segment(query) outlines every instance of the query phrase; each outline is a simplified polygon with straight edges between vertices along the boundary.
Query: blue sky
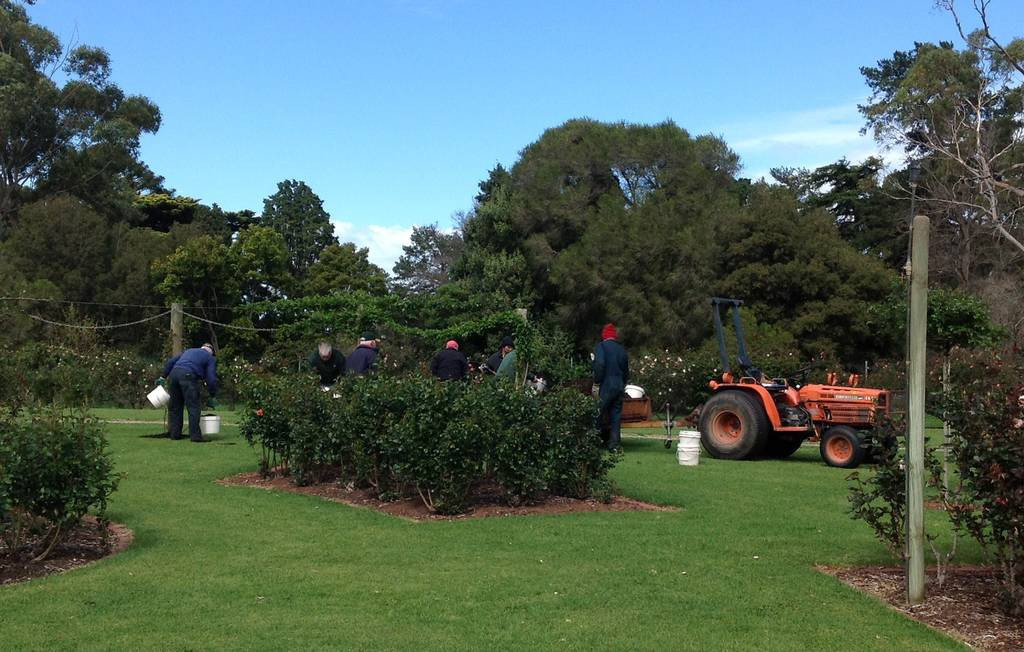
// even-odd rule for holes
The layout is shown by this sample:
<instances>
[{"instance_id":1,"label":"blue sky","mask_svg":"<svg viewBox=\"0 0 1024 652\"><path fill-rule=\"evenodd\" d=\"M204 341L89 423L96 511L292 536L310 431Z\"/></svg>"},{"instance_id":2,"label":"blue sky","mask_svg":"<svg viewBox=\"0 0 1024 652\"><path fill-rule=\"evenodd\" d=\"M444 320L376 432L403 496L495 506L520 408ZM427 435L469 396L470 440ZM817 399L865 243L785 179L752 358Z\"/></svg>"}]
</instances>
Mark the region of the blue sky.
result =
<instances>
[{"instance_id":1,"label":"blue sky","mask_svg":"<svg viewBox=\"0 0 1024 652\"><path fill-rule=\"evenodd\" d=\"M744 176L759 177L776 165L817 166L845 156L858 160L877 150L872 140L857 133L862 123L855 106L868 95L858 69L918 41L957 40L954 23L929 0L818 0L534 1L502 3L481 0L273 1L185 0L146 2L131 0L39 0L29 14L63 39L107 48L112 57L115 80L129 93L147 95L162 108L163 127L143 141L142 158L177 191L226 208L257 210L282 178L304 179L324 201L341 239L369 247L371 259L389 270L414 224L452 225L452 213L470 209L476 185L497 162L511 166L520 151L547 129L575 117L647 123L671 119L693 134L721 134L741 157ZM995 0L990 14L1000 36L1024 34L1024 2Z\"/></svg>"}]
</instances>

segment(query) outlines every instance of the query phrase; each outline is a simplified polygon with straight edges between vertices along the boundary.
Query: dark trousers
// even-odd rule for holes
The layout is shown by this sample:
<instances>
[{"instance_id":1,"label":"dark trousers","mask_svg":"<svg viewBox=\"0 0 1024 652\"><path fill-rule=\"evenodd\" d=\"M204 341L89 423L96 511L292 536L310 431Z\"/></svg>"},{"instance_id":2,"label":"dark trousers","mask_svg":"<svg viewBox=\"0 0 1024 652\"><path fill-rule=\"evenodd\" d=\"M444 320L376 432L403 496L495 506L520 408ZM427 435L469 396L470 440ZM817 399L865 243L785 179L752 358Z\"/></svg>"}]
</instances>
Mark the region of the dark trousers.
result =
<instances>
[{"instance_id":1,"label":"dark trousers","mask_svg":"<svg viewBox=\"0 0 1024 652\"><path fill-rule=\"evenodd\" d=\"M623 394L619 393L611 396L604 396L600 397L601 414L600 418L601 422L601 426L602 438L606 443L609 450L614 450L620 448L621 432L621 418L623 403Z\"/></svg>"},{"instance_id":2,"label":"dark trousers","mask_svg":"<svg viewBox=\"0 0 1024 652\"><path fill-rule=\"evenodd\" d=\"M183 419L183 408L187 408L189 415L189 437L194 440L201 439L200 422L201 411L200 404L199 379L195 374L189 373L181 369L173 369L168 378L169 382L168 391L170 395L169 410L169 426L171 439L180 439L182 435Z\"/></svg>"}]
</instances>

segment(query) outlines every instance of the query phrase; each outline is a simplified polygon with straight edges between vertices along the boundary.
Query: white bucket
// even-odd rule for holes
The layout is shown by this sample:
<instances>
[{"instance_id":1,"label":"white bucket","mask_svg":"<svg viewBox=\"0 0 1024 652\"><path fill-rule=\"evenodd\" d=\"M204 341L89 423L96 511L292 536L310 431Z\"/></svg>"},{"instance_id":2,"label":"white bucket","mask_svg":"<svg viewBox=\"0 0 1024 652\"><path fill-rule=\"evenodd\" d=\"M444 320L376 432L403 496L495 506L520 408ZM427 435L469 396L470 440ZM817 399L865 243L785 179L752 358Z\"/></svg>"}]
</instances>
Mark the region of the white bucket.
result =
<instances>
[{"instance_id":1,"label":"white bucket","mask_svg":"<svg viewBox=\"0 0 1024 652\"><path fill-rule=\"evenodd\" d=\"M624 389L625 394L630 398L637 399L644 398L645 394L645 390L641 387L636 385L626 385Z\"/></svg>"},{"instance_id":2,"label":"white bucket","mask_svg":"<svg viewBox=\"0 0 1024 652\"><path fill-rule=\"evenodd\" d=\"M203 435L219 434L220 429L220 423L221 419L219 415L204 415L200 417L200 430Z\"/></svg>"},{"instance_id":3,"label":"white bucket","mask_svg":"<svg viewBox=\"0 0 1024 652\"><path fill-rule=\"evenodd\" d=\"M700 447L700 432L689 430L680 430L677 451L677 458L680 465L691 466L697 465L699 461Z\"/></svg>"},{"instance_id":4,"label":"white bucket","mask_svg":"<svg viewBox=\"0 0 1024 652\"><path fill-rule=\"evenodd\" d=\"M154 408L159 408L164 406L169 402L170 396L169 394L163 386L158 386L147 394L147 398Z\"/></svg>"}]
</instances>

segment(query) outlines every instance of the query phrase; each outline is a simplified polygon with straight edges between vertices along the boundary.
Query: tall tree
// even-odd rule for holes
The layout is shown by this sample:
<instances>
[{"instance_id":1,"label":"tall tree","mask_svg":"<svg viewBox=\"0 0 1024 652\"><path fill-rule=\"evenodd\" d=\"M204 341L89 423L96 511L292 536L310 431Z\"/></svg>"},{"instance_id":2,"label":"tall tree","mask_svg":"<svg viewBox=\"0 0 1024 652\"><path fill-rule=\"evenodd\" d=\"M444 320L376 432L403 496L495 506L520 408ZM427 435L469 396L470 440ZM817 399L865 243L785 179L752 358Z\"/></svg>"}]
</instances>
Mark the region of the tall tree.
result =
<instances>
[{"instance_id":1,"label":"tall tree","mask_svg":"<svg viewBox=\"0 0 1024 652\"><path fill-rule=\"evenodd\" d=\"M393 267L394 285L401 289L414 294L431 292L450 280L450 274L452 266L463 250L463 240L460 233L446 233L439 229L436 223L431 225L413 227L409 245L403 246L403 254Z\"/></svg>"},{"instance_id":2,"label":"tall tree","mask_svg":"<svg viewBox=\"0 0 1024 652\"><path fill-rule=\"evenodd\" d=\"M161 192L138 195L133 201L133 205L139 212L141 217L136 224L158 231L166 232L176 223L190 223L195 219L199 204L197 200L186 196L175 196L169 193Z\"/></svg>"},{"instance_id":3,"label":"tall tree","mask_svg":"<svg viewBox=\"0 0 1024 652\"><path fill-rule=\"evenodd\" d=\"M511 283L504 284L505 291L532 298L532 313L552 316L582 344L593 336L593 325L605 321L630 322L625 330L629 343L654 345L692 343L699 333L687 327L688 317L707 285L715 219L736 208L736 199L730 192L739 160L720 139L708 136L693 137L673 123L637 125L579 119L546 131L538 141L526 147L506 177L500 170L492 171L474 214L464 224L465 251L452 275L466 281L488 269L488 261L501 261ZM671 326L654 328L661 317L671 318ZM520 283L519 260L525 268L525 282ZM657 313L657 318L640 317Z\"/></svg>"},{"instance_id":4,"label":"tall tree","mask_svg":"<svg viewBox=\"0 0 1024 652\"><path fill-rule=\"evenodd\" d=\"M31 22L23 5L12 0L0 0L0 183L0 239L21 202L35 194L72 193L102 211L113 203L126 210L139 188L157 189L161 180L137 159L140 134L156 132L161 122L158 107L145 97L127 95L110 80L110 58L102 49L81 45L66 51L54 33Z\"/></svg>"},{"instance_id":5,"label":"tall tree","mask_svg":"<svg viewBox=\"0 0 1024 652\"><path fill-rule=\"evenodd\" d=\"M905 169L883 179L884 162L878 157L871 156L860 163L851 163L845 159L812 170L789 168L773 168L771 174L778 181L792 190L807 210L825 209L833 216L841 237L863 253L882 260L892 267L901 267L905 261L908 240L909 196L904 199L907 173Z\"/></svg>"},{"instance_id":6,"label":"tall tree","mask_svg":"<svg viewBox=\"0 0 1024 652\"><path fill-rule=\"evenodd\" d=\"M824 353L833 354L846 361L862 360L884 354L893 344L870 322L871 306L886 299L894 274L878 260L861 254L841 238L833 220L821 209L803 212L792 194L787 189L757 184L748 206L732 219L720 221L718 236L724 247L718 252L713 291L719 296L729 296L744 300L759 322L776 325L795 335L805 356L810 359Z\"/></svg>"},{"instance_id":7,"label":"tall tree","mask_svg":"<svg viewBox=\"0 0 1024 652\"><path fill-rule=\"evenodd\" d=\"M388 278L386 271L369 261L367 248L358 248L352 243L330 245L324 249L318 261L310 267L303 286L304 295L325 295L334 293L361 290L377 295L386 294Z\"/></svg>"},{"instance_id":8,"label":"tall tree","mask_svg":"<svg viewBox=\"0 0 1024 652\"><path fill-rule=\"evenodd\" d=\"M957 251L962 257L958 271L961 284L969 285L975 262L988 262L976 256L978 239L995 234L1019 254L1024 254L1021 214L1024 209L1024 89L1024 65L1024 40L1015 39L1005 46L993 47L987 29L964 35L965 48L957 51L951 43L917 43L913 51L899 52L875 66L861 69L873 93L868 103L860 108L877 140L885 145L903 147L910 156L922 158L924 200L933 206L933 211L950 224L950 235L963 244ZM974 4L983 10L988 0Z\"/></svg>"},{"instance_id":9,"label":"tall tree","mask_svg":"<svg viewBox=\"0 0 1024 652\"><path fill-rule=\"evenodd\" d=\"M270 227L254 226L242 231L231 245L229 251L241 291L240 301L247 303L283 298L293 285L293 279L289 272L287 247L282 235Z\"/></svg>"},{"instance_id":10,"label":"tall tree","mask_svg":"<svg viewBox=\"0 0 1024 652\"><path fill-rule=\"evenodd\" d=\"M21 210L21 218L4 244L3 256L11 261L15 269L31 280L47 280L58 288L66 299L78 301L94 301L99 288L103 287L110 267L111 247L111 230L106 219L75 198L64 195L27 204Z\"/></svg>"},{"instance_id":11,"label":"tall tree","mask_svg":"<svg viewBox=\"0 0 1024 652\"><path fill-rule=\"evenodd\" d=\"M304 278L308 269L314 264L327 246L337 243L329 214L324 210L322 201L304 181L286 180L277 184L278 189L276 193L265 199L260 224L274 229L283 235L289 254L289 262L292 273L298 278Z\"/></svg>"}]
</instances>

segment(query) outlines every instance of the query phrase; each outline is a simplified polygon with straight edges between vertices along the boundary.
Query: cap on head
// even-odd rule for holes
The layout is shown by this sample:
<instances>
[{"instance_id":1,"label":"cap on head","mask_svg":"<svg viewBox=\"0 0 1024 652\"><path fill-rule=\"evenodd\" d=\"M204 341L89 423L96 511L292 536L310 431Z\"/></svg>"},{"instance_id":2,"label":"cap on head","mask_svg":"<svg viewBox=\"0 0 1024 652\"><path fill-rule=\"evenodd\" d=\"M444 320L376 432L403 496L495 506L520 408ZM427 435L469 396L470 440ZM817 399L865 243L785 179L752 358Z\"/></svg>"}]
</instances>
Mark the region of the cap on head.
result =
<instances>
[{"instance_id":1,"label":"cap on head","mask_svg":"<svg viewBox=\"0 0 1024 652\"><path fill-rule=\"evenodd\" d=\"M372 331L364 331L360 337L360 341L371 341L376 339L376 334Z\"/></svg>"},{"instance_id":2,"label":"cap on head","mask_svg":"<svg viewBox=\"0 0 1024 652\"><path fill-rule=\"evenodd\" d=\"M457 341L455 340L449 340L446 344L446 349L453 349L457 350L459 349L459 345Z\"/></svg>"},{"instance_id":3,"label":"cap on head","mask_svg":"<svg viewBox=\"0 0 1024 652\"><path fill-rule=\"evenodd\" d=\"M500 345L502 348L507 347L514 348L514 342L511 336L505 336L501 341Z\"/></svg>"},{"instance_id":4,"label":"cap on head","mask_svg":"<svg viewBox=\"0 0 1024 652\"><path fill-rule=\"evenodd\" d=\"M604 340L617 338L617 331L615 325L612 323L607 323L602 330L602 339Z\"/></svg>"},{"instance_id":5,"label":"cap on head","mask_svg":"<svg viewBox=\"0 0 1024 652\"><path fill-rule=\"evenodd\" d=\"M207 350L211 355L215 355L215 351L213 345L209 343L205 343L200 347Z\"/></svg>"}]
</instances>

